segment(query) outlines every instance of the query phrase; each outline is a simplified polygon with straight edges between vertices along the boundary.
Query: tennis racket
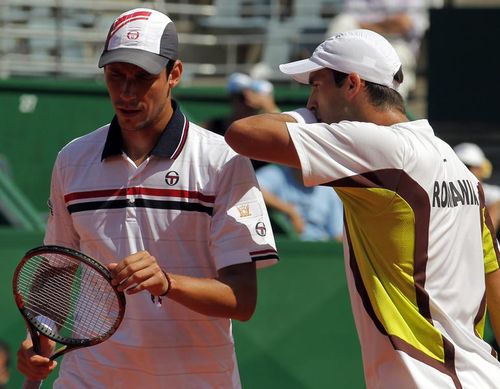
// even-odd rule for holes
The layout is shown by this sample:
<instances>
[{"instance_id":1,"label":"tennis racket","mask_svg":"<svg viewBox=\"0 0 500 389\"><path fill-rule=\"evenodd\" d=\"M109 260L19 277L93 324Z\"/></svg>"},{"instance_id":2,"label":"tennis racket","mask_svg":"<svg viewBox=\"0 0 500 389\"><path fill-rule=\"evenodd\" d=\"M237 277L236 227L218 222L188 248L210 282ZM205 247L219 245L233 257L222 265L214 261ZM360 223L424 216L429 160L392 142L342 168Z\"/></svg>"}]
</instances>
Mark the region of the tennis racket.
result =
<instances>
[{"instance_id":1,"label":"tennis racket","mask_svg":"<svg viewBox=\"0 0 500 389\"><path fill-rule=\"evenodd\" d=\"M16 304L25 320L33 343L33 348L36 353L40 352L40 335L46 336L61 345L49 358L52 360L74 349L96 345L106 340L117 330L124 316L126 302L124 294L111 285L111 273L107 268L97 261L75 250L59 246L40 246L27 252L16 268L13 279L13 291ZM22 387L26 389L40 388L42 381L27 379Z\"/></svg>"}]
</instances>

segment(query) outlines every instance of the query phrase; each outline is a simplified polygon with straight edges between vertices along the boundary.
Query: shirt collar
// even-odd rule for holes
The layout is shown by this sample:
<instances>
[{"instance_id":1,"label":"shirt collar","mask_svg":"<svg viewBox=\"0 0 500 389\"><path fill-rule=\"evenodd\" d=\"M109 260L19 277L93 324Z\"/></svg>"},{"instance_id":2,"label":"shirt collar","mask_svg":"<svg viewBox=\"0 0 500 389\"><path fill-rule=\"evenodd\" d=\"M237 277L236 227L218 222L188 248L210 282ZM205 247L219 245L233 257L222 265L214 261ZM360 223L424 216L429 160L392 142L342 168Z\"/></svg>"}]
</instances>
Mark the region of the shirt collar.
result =
<instances>
[{"instance_id":1,"label":"shirt collar","mask_svg":"<svg viewBox=\"0 0 500 389\"><path fill-rule=\"evenodd\" d=\"M172 99L173 114L161 135L157 143L150 152L150 155L172 159L176 159L182 150L186 140L189 126L189 122L185 116L181 111L177 103ZM121 133L121 129L115 114L111 121L101 157L101 161L111 156L121 155L123 151L123 141Z\"/></svg>"}]
</instances>

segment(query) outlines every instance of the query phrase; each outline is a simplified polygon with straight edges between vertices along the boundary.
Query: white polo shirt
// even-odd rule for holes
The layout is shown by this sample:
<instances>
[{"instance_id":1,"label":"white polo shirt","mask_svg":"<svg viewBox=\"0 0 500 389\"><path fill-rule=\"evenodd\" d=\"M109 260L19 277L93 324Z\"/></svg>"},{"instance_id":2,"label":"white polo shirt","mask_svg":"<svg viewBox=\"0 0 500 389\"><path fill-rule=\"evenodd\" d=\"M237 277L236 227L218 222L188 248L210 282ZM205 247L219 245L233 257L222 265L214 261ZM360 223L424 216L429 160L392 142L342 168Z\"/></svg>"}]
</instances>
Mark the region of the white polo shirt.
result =
<instances>
[{"instance_id":1,"label":"white polo shirt","mask_svg":"<svg viewBox=\"0 0 500 389\"><path fill-rule=\"evenodd\" d=\"M306 185L326 185L334 188L343 201L345 213L345 263L352 306L361 345L367 388L497 388L500 382L500 365L492 348L482 338L486 310L485 301L485 273L498 271L500 258L498 246L489 218L485 218L485 209L481 186L448 145L437 137L425 119L386 127L368 123L342 121L337 124L306 124L288 123L288 129L299 156Z\"/></svg>"},{"instance_id":2,"label":"white polo shirt","mask_svg":"<svg viewBox=\"0 0 500 389\"><path fill-rule=\"evenodd\" d=\"M174 103L174 115L147 160L137 167L123 152L119 125L115 117L111 123L69 143L58 155L53 172L49 205L51 209L45 239L45 244L56 244L75 248L105 263L115 262L140 250L148 250L166 271L194 277L215 277L218 270L231 265L253 261L260 267L275 264L278 258L267 212L249 160L236 154L227 146L222 137L189 122ZM125 318L117 332L108 340L100 345L71 352L64 356L56 388L213 388L240 388L240 383L229 319L210 317L194 312L175 302L164 298L162 308L155 307L146 291L128 297Z\"/></svg>"}]
</instances>

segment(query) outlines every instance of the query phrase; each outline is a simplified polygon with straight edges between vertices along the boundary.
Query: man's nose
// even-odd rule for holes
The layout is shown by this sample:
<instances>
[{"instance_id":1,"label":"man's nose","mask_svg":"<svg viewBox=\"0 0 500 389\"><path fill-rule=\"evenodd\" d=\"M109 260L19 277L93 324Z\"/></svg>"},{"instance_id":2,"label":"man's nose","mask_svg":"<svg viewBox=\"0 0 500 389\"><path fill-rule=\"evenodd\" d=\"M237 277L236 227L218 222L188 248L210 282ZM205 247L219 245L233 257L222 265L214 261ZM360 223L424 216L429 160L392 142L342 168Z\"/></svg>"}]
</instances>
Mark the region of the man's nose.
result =
<instances>
[{"instance_id":1,"label":"man's nose","mask_svg":"<svg viewBox=\"0 0 500 389\"><path fill-rule=\"evenodd\" d=\"M125 80L122 85L122 87L120 91L120 97L123 99L129 100L135 97L135 90L134 83L129 80Z\"/></svg>"},{"instance_id":2,"label":"man's nose","mask_svg":"<svg viewBox=\"0 0 500 389\"><path fill-rule=\"evenodd\" d=\"M311 94L308 99L306 107L310 110L313 111L317 110L316 109L316 104L315 100Z\"/></svg>"}]
</instances>

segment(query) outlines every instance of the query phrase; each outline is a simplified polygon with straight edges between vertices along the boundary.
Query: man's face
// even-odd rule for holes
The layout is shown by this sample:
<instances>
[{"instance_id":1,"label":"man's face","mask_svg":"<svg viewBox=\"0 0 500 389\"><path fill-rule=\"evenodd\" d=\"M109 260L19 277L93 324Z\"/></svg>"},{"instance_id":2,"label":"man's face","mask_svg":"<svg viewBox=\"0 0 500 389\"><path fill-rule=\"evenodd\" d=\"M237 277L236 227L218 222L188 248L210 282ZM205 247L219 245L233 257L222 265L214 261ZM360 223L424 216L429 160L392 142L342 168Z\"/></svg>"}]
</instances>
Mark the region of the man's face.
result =
<instances>
[{"instance_id":1,"label":"man's face","mask_svg":"<svg viewBox=\"0 0 500 389\"><path fill-rule=\"evenodd\" d=\"M113 63L105 66L105 78L109 94L119 123L122 130L135 131L164 128L171 114L170 91L166 70L164 70L157 75L151 74L138 66L126 63Z\"/></svg>"},{"instance_id":2,"label":"man's face","mask_svg":"<svg viewBox=\"0 0 500 389\"><path fill-rule=\"evenodd\" d=\"M311 90L307 106L315 115L319 122L329 123L336 123L340 121L349 119L346 99L344 98L343 87L338 87L335 83L332 71L326 68L311 73L309 81L311 86Z\"/></svg>"}]
</instances>

